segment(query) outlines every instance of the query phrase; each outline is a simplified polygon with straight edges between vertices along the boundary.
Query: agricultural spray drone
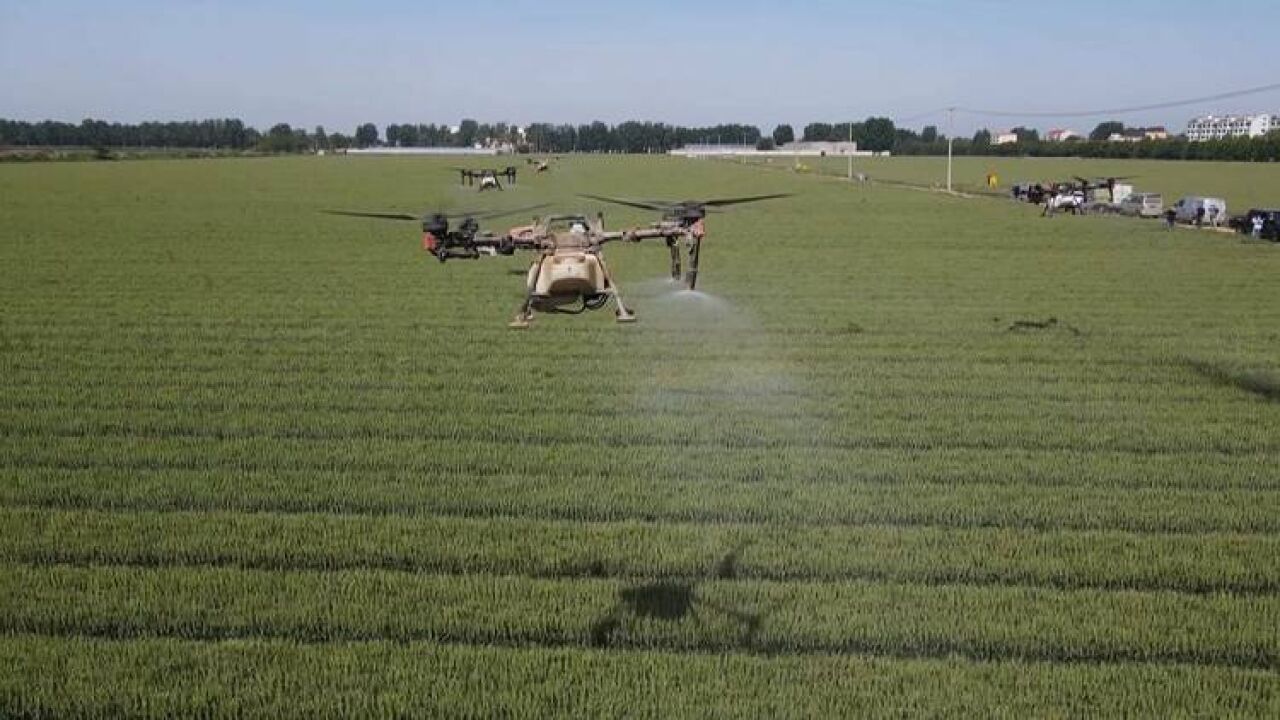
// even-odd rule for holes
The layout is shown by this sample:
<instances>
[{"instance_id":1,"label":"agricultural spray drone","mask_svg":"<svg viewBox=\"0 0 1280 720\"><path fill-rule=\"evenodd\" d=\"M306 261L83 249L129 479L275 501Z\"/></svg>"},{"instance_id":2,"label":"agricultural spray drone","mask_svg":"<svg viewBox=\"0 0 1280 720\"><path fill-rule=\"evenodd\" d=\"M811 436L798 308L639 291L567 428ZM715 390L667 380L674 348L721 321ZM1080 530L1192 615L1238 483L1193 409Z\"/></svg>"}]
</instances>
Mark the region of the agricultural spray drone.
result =
<instances>
[{"instance_id":1,"label":"agricultural spray drone","mask_svg":"<svg viewBox=\"0 0 1280 720\"><path fill-rule=\"evenodd\" d=\"M687 263L682 282L691 290L696 288L707 212L728 206L788 196L775 194L700 201L679 201L629 200L590 195L583 196L594 200L661 212L661 219L648 225L623 230L605 231L602 212L593 217L579 214L562 214L536 218L531 225L513 228L502 235L481 231L479 220L535 210L545 205L493 213L432 213L421 217L409 214L329 211L334 214L381 219L422 222L423 248L443 263L452 259L476 259L483 256L512 255L518 250L537 253L526 275L525 296L509 326L527 329L536 312L574 314L603 308L613 299L617 322L634 322L635 314L626 306L602 256L603 245L615 241L638 242L661 238L670 251L672 280L682 280L682 245Z\"/></svg>"},{"instance_id":2,"label":"agricultural spray drone","mask_svg":"<svg viewBox=\"0 0 1280 720\"><path fill-rule=\"evenodd\" d=\"M516 181L517 170L516 166L508 166L502 169L491 168L478 170L465 168L454 168L460 175L460 184L466 186L478 186L478 191L482 191L494 189L501 191L503 187L499 180L499 176L505 177L508 184L514 185Z\"/></svg>"}]
</instances>

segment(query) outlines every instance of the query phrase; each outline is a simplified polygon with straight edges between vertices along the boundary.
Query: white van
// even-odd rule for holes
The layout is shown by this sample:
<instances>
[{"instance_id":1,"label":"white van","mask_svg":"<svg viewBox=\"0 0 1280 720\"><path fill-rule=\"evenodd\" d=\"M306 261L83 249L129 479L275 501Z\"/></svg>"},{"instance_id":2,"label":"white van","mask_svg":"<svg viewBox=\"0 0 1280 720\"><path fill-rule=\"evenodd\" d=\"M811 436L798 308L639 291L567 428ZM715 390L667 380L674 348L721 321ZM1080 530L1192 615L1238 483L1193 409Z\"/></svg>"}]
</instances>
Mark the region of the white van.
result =
<instances>
[{"instance_id":1,"label":"white van","mask_svg":"<svg viewBox=\"0 0 1280 720\"><path fill-rule=\"evenodd\" d=\"M1163 211L1163 199L1159 193L1150 193L1140 192L1131 194L1118 204L1119 213L1126 215L1151 218L1160 216Z\"/></svg>"},{"instance_id":2,"label":"white van","mask_svg":"<svg viewBox=\"0 0 1280 720\"><path fill-rule=\"evenodd\" d=\"M1201 207L1205 210L1203 221L1206 226L1212 224L1215 217L1214 208L1217 208L1216 221L1218 225L1226 225L1228 219L1226 203L1224 199L1194 196L1185 196L1172 206L1176 214L1176 219L1181 222L1194 223L1197 217L1197 212Z\"/></svg>"}]
</instances>

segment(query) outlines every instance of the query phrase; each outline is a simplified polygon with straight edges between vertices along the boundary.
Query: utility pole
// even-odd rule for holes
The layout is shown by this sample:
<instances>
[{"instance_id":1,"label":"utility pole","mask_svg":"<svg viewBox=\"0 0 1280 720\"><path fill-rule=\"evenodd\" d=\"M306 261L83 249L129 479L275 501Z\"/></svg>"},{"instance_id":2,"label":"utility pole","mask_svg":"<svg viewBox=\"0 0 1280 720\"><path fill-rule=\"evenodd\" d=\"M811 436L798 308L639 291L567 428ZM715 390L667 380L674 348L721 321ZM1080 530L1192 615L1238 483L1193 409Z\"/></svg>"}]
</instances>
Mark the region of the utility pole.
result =
<instances>
[{"instance_id":1,"label":"utility pole","mask_svg":"<svg viewBox=\"0 0 1280 720\"><path fill-rule=\"evenodd\" d=\"M954 123L954 114L955 108L953 107L947 109L948 115L948 144L947 167L947 191L952 193L953 163Z\"/></svg>"},{"instance_id":2,"label":"utility pole","mask_svg":"<svg viewBox=\"0 0 1280 720\"><path fill-rule=\"evenodd\" d=\"M849 146L847 146L846 151L848 155L848 164L847 179L852 182L853 178L853 154L852 150L853 134L853 122L849 120Z\"/></svg>"}]
</instances>

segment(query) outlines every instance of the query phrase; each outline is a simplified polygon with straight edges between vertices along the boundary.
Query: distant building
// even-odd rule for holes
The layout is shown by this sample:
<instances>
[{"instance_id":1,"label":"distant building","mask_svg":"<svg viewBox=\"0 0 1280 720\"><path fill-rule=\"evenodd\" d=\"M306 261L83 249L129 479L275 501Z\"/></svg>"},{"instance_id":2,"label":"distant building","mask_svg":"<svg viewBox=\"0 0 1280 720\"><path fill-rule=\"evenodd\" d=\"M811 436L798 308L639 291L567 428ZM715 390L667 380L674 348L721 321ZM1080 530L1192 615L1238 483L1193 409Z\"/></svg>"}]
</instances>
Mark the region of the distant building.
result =
<instances>
[{"instance_id":1,"label":"distant building","mask_svg":"<svg viewBox=\"0 0 1280 720\"><path fill-rule=\"evenodd\" d=\"M857 142L843 141L796 141L782 146L790 152L802 152L807 154L830 155L860 155Z\"/></svg>"},{"instance_id":2,"label":"distant building","mask_svg":"<svg viewBox=\"0 0 1280 720\"><path fill-rule=\"evenodd\" d=\"M1238 137L1258 137L1280 128L1280 115L1261 114L1253 115L1206 116L1195 118L1188 122L1186 133L1188 139L1194 141L1202 141Z\"/></svg>"},{"instance_id":3,"label":"distant building","mask_svg":"<svg viewBox=\"0 0 1280 720\"><path fill-rule=\"evenodd\" d=\"M1046 136L1047 142L1062 142L1074 138L1081 138L1080 134L1073 130L1067 129L1051 129Z\"/></svg>"},{"instance_id":4,"label":"distant building","mask_svg":"<svg viewBox=\"0 0 1280 720\"><path fill-rule=\"evenodd\" d=\"M1107 139L1108 142L1140 142L1146 140L1163 140L1168 138L1168 131L1162 126L1154 126L1152 127L1140 127L1126 128L1122 133L1112 133Z\"/></svg>"},{"instance_id":5,"label":"distant building","mask_svg":"<svg viewBox=\"0 0 1280 720\"><path fill-rule=\"evenodd\" d=\"M423 155L465 155L492 156L501 154L497 148L451 147L405 147L373 146L368 148L352 148L345 153L353 155L393 155L400 156Z\"/></svg>"},{"instance_id":6,"label":"distant building","mask_svg":"<svg viewBox=\"0 0 1280 720\"><path fill-rule=\"evenodd\" d=\"M1018 140L1018 135L1012 132L1002 132L994 135L991 142L994 145L1017 144Z\"/></svg>"},{"instance_id":7,"label":"distant building","mask_svg":"<svg viewBox=\"0 0 1280 720\"><path fill-rule=\"evenodd\" d=\"M755 145L729 144L692 144L670 150L668 154L690 157L757 155L762 156L804 156L808 157L831 156L847 156L868 157L876 155L889 155L889 152L879 153L858 150L857 142L799 141L786 144L773 150L763 151L757 149Z\"/></svg>"}]
</instances>

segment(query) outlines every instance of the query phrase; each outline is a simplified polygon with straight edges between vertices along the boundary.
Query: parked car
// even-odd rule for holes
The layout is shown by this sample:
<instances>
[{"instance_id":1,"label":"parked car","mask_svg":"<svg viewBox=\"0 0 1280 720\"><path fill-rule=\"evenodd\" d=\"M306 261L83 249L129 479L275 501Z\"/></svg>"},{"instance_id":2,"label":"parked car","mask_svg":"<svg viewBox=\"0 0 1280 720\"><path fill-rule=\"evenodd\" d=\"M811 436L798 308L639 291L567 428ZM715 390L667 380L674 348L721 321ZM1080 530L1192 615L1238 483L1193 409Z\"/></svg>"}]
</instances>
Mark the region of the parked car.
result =
<instances>
[{"instance_id":1,"label":"parked car","mask_svg":"<svg viewBox=\"0 0 1280 720\"><path fill-rule=\"evenodd\" d=\"M1240 234L1251 235L1253 231L1253 221L1255 217L1260 216L1264 219L1260 238L1273 241L1280 241L1280 210L1274 209L1255 209L1248 210L1245 215L1233 217L1229 225Z\"/></svg>"},{"instance_id":2,"label":"parked car","mask_svg":"<svg viewBox=\"0 0 1280 720\"><path fill-rule=\"evenodd\" d=\"M1196 196L1185 196L1173 205L1177 221L1188 223L1194 223L1197 218L1198 210L1203 208L1205 212L1203 218L1204 224L1210 224L1214 216L1213 209L1217 209L1216 215L1219 224L1226 225L1228 216L1226 203L1224 199Z\"/></svg>"},{"instance_id":3,"label":"parked car","mask_svg":"<svg viewBox=\"0 0 1280 720\"><path fill-rule=\"evenodd\" d=\"M1124 215L1140 217L1159 217L1164 211L1162 195L1158 193L1139 193L1132 193L1123 199L1118 205L1119 212Z\"/></svg>"}]
</instances>

